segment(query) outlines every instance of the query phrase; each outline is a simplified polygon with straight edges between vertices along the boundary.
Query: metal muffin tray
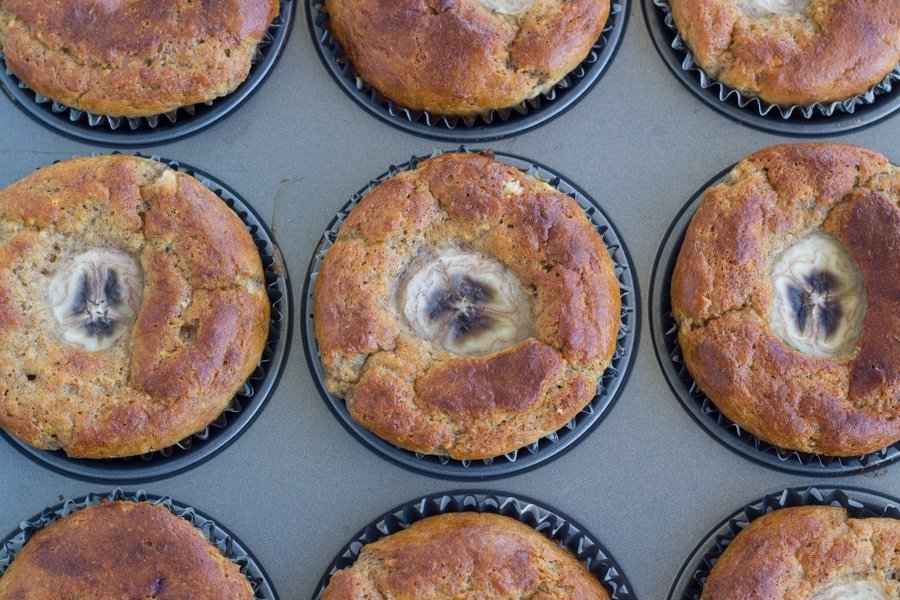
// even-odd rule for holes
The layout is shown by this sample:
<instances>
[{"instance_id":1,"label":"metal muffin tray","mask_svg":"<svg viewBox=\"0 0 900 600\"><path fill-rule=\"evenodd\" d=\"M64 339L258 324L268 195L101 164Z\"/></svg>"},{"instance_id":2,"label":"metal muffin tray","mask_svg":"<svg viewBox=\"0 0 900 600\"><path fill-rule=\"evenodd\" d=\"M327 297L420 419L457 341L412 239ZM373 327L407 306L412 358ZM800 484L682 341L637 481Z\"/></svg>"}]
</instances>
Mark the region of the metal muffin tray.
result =
<instances>
[{"instance_id":1,"label":"metal muffin tray","mask_svg":"<svg viewBox=\"0 0 900 600\"><path fill-rule=\"evenodd\" d=\"M302 296L303 332L308 362L320 391L331 410L344 426L368 448L401 466L426 474L456 479L479 479L505 476L531 469L563 454L600 423L613 406L633 364L639 330L640 300L634 269L626 248L615 228L598 204L577 187L543 165L514 155L497 153L495 158L545 182L576 200L603 239L613 261L615 272L620 284L622 308L617 344L611 363L597 383L597 393L587 406L560 429L527 446L497 457L480 460L458 460L445 456L426 455L400 448L372 433L352 418L345 402L324 389L325 373L318 351L312 315L313 296L316 278L327 251L332 245L344 220L356 204L379 184L400 172L415 169L421 161L443 153L438 150L427 156L413 157L410 161L395 166L372 180L349 200L331 222L317 247L310 265ZM455 151L468 152L464 147Z\"/></svg>"},{"instance_id":2,"label":"metal muffin tray","mask_svg":"<svg viewBox=\"0 0 900 600\"><path fill-rule=\"evenodd\" d=\"M883 467L900 459L900 442L876 452L856 457L837 457L799 452L776 447L751 434L723 415L699 387L690 374L681 357L676 320L672 312L670 293L671 279L686 231L708 188L718 185L735 165L731 165L712 179L692 196L675 218L661 245L655 262L651 284L650 317L653 343L661 367L670 387L684 408L703 429L724 446L742 456L764 466L802 475L823 477L848 475Z\"/></svg>"},{"instance_id":3,"label":"metal muffin tray","mask_svg":"<svg viewBox=\"0 0 900 600\"><path fill-rule=\"evenodd\" d=\"M234 534L200 511L170 498L150 495L141 490L127 493L119 488L107 493L93 493L81 498L69 499L46 509L28 519L22 521L16 529L0 541L0 578L31 538L42 529L85 508L97 505L104 501L118 501L147 502L153 505L164 507L173 514L186 520L227 558L238 566L241 572L249 581L256 600L278 600L278 596L265 571L254 556Z\"/></svg>"},{"instance_id":4,"label":"metal muffin tray","mask_svg":"<svg viewBox=\"0 0 900 600\"><path fill-rule=\"evenodd\" d=\"M137 118L114 117L95 114L69 107L47 98L31 89L7 68L0 52L0 87L16 106L37 122L58 133L90 143L121 147L141 147L173 141L196 133L223 119L249 99L269 75L282 54L293 24L295 0L280 0L280 13L273 21L260 42L247 78L229 95L204 103L181 107L163 114Z\"/></svg>"},{"instance_id":5,"label":"metal muffin tray","mask_svg":"<svg viewBox=\"0 0 900 600\"><path fill-rule=\"evenodd\" d=\"M260 363L222 414L210 425L174 445L155 452L133 457L97 460L70 458L63 450L49 451L35 448L0 429L0 435L22 453L39 464L66 475L93 482L120 484L147 482L171 476L195 467L210 459L233 443L253 422L268 402L280 378L286 363L291 339L293 302L286 264L270 230L251 206L232 189L209 174L180 162L154 156L150 158L196 178L226 203L244 222L260 253L271 310L269 335Z\"/></svg>"}]
</instances>

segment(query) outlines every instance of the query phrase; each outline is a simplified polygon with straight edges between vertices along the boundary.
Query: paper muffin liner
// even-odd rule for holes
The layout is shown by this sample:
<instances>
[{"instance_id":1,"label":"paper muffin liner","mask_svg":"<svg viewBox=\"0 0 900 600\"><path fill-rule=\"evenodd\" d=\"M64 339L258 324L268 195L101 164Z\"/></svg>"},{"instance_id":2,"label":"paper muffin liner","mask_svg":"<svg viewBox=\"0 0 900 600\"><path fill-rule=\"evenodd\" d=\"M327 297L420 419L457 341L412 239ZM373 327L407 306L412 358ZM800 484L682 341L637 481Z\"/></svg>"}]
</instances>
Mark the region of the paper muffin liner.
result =
<instances>
[{"instance_id":1,"label":"paper muffin liner","mask_svg":"<svg viewBox=\"0 0 900 600\"><path fill-rule=\"evenodd\" d=\"M145 157L161 163L174 170L192 176L218 196L244 223L259 251L270 308L269 335L259 364L217 419L200 431L169 447L139 456L103 459L81 459L68 457L63 450L52 451L37 449L0 430L15 447L37 462L59 472L82 479L104 482L145 482L174 475L205 462L238 438L255 419L273 394L286 362L292 328L292 299L289 280L284 260L271 232L260 217L243 198L225 184L202 171L180 162L155 156Z\"/></svg>"},{"instance_id":2,"label":"paper muffin liner","mask_svg":"<svg viewBox=\"0 0 900 600\"><path fill-rule=\"evenodd\" d=\"M767 495L735 512L708 534L693 551L681 569L668 595L668 600L699 600L705 583L718 559L733 540L749 523L762 516L778 509L800 506L829 506L846 508L851 518L889 518L900 519L900 500L880 493L859 488L810 487L786 489Z\"/></svg>"},{"instance_id":3,"label":"paper muffin liner","mask_svg":"<svg viewBox=\"0 0 900 600\"><path fill-rule=\"evenodd\" d=\"M493 513L513 518L541 533L574 555L600 582L613 600L636 600L633 588L621 568L605 547L586 529L562 512L524 496L514 496L492 491L456 491L426 496L409 502L397 507L366 526L341 551L327 569L316 590L312 600L321 600L329 582L334 573L351 565L355 562L364 546L405 529L415 522L441 514L468 512Z\"/></svg>"},{"instance_id":4,"label":"paper muffin liner","mask_svg":"<svg viewBox=\"0 0 900 600\"><path fill-rule=\"evenodd\" d=\"M532 468L559 455L572 447L598 424L612 408L628 376L635 357L640 325L638 283L630 256L616 229L599 206L580 189L543 165L513 155L497 152L494 158L544 182L575 200L601 236L612 259L621 294L621 317L616 348L611 362L598 381L596 395L577 415L558 430L526 446L497 457L478 460L458 460L445 456L424 454L403 449L379 437L359 424L351 417L344 401L326 390L324 383L326 378L315 335L312 312L315 283L324 257L336 239L340 226L357 203L379 184L401 172L415 169L421 161L443 154L443 150L437 149L429 155L413 157L406 163L391 166L388 171L373 179L344 205L328 226L312 257L304 288L301 310L303 314L303 338L309 366L320 392L331 410L346 429L376 453L404 467L427 474L460 479L476 479L505 476ZM479 153L461 146L452 152Z\"/></svg>"},{"instance_id":5,"label":"paper muffin liner","mask_svg":"<svg viewBox=\"0 0 900 600\"><path fill-rule=\"evenodd\" d=\"M690 374L683 360L678 340L678 325L672 309L670 292L672 275L689 224L701 203L706 190L724 181L725 175L733 169L734 164L717 175L700 189L679 212L663 239L655 261L651 283L651 300L650 319L654 346L658 360L670 387L683 406L699 425L718 441L741 456L768 467L793 473L812 476L832 476L849 475L884 467L900 458L900 441L876 452L853 457L839 457L801 452L777 447L755 436L727 418L705 394Z\"/></svg>"},{"instance_id":6,"label":"paper muffin liner","mask_svg":"<svg viewBox=\"0 0 900 600\"><path fill-rule=\"evenodd\" d=\"M3 63L3 82L11 91L18 90L16 97L23 104L25 109L33 113L42 113L41 122L57 129L72 124L126 136L135 132L156 129L162 125L190 124L193 118L204 113L212 115L217 112L222 112L212 119L217 120L230 112L235 106L223 106L223 101L246 87L251 91L258 87L274 65L282 51L287 39L293 15L294 0L280 0L279 14L272 22L257 46L247 78L230 94L201 103L181 106L168 112L142 117L119 117L94 113L68 106L44 96L33 90L6 67L4 57L0 51L0 59ZM172 127L172 139L188 133ZM73 134L72 128L65 128L64 132Z\"/></svg>"},{"instance_id":7,"label":"paper muffin liner","mask_svg":"<svg viewBox=\"0 0 900 600\"><path fill-rule=\"evenodd\" d=\"M710 77L700 66L695 63L693 54L674 24L668 0L651 0L654 7L664 15L665 26L675 35L669 46L682 60L679 67L684 71L691 73L703 90L711 88L717 92L719 101L724 102L733 99L739 108L752 111L762 117L773 116L786 120L795 117L811 119L815 116L830 117L838 113L854 114L860 106L873 104L879 96L891 93L894 86L900 82L900 63L881 81L864 92L845 100L826 103L817 103L807 106L796 105L784 106L768 103L757 97L745 96L738 91Z\"/></svg>"},{"instance_id":8,"label":"paper muffin liner","mask_svg":"<svg viewBox=\"0 0 900 600\"><path fill-rule=\"evenodd\" d=\"M149 495L142 490L131 492L116 489L108 493L93 493L81 498L68 499L61 503L45 509L38 514L24 521L0 543L0 578L4 574L27 543L38 531L82 509L97 505L104 501L119 501L146 502L164 507L175 516L185 519L194 527L229 560L238 566L242 575L250 582L256 600L277 600L278 596L266 573L251 552L229 531L204 514L191 507L182 504L168 497Z\"/></svg>"},{"instance_id":9,"label":"paper muffin liner","mask_svg":"<svg viewBox=\"0 0 900 600\"><path fill-rule=\"evenodd\" d=\"M558 115L588 92L607 68L622 38L628 17L630 0L611 0L609 18L600 36L583 61L548 90L509 108L491 109L479 114L466 116L444 115L404 107L390 100L366 83L344 56L343 50L334 38L329 27L329 17L323 0L308 0L309 27L321 59L334 78L351 98L377 116L406 130L436 137L469 141L497 139L528 130ZM552 109L563 102L566 106L557 111ZM511 126L501 131L503 123Z\"/></svg>"}]
</instances>

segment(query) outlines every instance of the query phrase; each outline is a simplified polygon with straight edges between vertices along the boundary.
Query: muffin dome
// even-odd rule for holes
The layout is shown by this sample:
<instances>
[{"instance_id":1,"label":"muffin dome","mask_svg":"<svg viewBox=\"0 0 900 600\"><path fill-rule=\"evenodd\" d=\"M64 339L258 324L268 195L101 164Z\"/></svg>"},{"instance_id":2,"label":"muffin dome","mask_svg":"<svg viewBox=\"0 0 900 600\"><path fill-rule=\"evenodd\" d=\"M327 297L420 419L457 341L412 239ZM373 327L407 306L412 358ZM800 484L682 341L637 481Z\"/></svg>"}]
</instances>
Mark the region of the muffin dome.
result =
<instances>
[{"instance_id":1,"label":"muffin dome","mask_svg":"<svg viewBox=\"0 0 900 600\"><path fill-rule=\"evenodd\" d=\"M371 190L346 218L318 273L314 295L314 324L329 391L346 400L351 417L379 436L408 450L462 459L489 458L521 448L562 427L594 397L598 379L613 357L621 315L620 289L610 256L601 238L576 202L541 181L484 155L452 153L423 161L415 170L400 173Z\"/></svg>"},{"instance_id":2,"label":"muffin dome","mask_svg":"<svg viewBox=\"0 0 900 600\"><path fill-rule=\"evenodd\" d=\"M686 366L702 390L728 418L761 439L781 448L837 456L852 456L876 451L900 440L900 304L900 282L895 273L900 260L900 171L881 155L855 146L815 143L771 147L741 160L720 185L708 189L688 228L672 277L672 305L679 328L678 339Z\"/></svg>"},{"instance_id":3,"label":"muffin dome","mask_svg":"<svg viewBox=\"0 0 900 600\"><path fill-rule=\"evenodd\" d=\"M42 449L63 449L72 457L99 458L131 456L165 448L203 429L218 417L258 364L268 335L269 307L258 249L238 216L198 180L151 160L126 155L72 159L46 167L0 191L0 427L29 444Z\"/></svg>"},{"instance_id":4,"label":"muffin dome","mask_svg":"<svg viewBox=\"0 0 900 600\"><path fill-rule=\"evenodd\" d=\"M206 102L231 93L246 79L258 45L279 9L278 0L105 0L0 0L0 48L8 68L33 90L64 105L97 114L126 117L148 116L168 112L181 106Z\"/></svg>"},{"instance_id":5,"label":"muffin dome","mask_svg":"<svg viewBox=\"0 0 900 600\"><path fill-rule=\"evenodd\" d=\"M600 36L610 11L609 0L325 0L330 29L360 77L384 96L405 108L445 115L473 115L515 106L550 89L585 58Z\"/></svg>"},{"instance_id":6,"label":"muffin dome","mask_svg":"<svg viewBox=\"0 0 900 600\"><path fill-rule=\"evenodd\" d=\"M863 93L886 77L900 62L900 2L892 0L669 0L674 23L698 64L710 77L748 96L756 96L769 103L784 106L801 106L845 100Z\"/></svg>"},{"instance_id":7,"label":"muffin dome","mask_svg":"<svg viewBox=\"0 0 900 600\"><path fill-rule=\"evenodd\" d=\"M252 600L254 596L250 583L236 564L229 561L189 522L170 513L165 507L143 502L136 503L121 501L103 503L80 510L41 530L34 534L0 579L0 600L27 598L31 600L85 600L97 598L152 598L156 600L175 600L185 598L200 600Z\"/></svg>"}]
</instances>

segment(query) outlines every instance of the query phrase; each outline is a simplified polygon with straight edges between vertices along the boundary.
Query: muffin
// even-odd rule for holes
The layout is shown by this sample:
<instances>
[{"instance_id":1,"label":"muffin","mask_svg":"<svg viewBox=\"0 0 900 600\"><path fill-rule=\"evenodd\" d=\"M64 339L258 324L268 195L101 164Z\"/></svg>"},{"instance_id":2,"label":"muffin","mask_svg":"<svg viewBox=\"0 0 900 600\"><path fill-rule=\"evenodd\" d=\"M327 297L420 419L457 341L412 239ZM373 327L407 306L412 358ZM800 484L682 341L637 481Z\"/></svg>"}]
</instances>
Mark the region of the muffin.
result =
<instances>
[{"instance_id":1,"label":"muffin","mask_svg":"<svg viewBox=\"0 0 900 600\"><path fill-rule=\"evenodd\" d=\"M176 172L155 161L129 156L105 156L68 160L46 167L0 191L0 428L38 449L64 449L70 457L105 458L137 455L165 448L205 428L220 415L258 364L268 335L269 307L258 250L240 219L211 191L191 176Z\"/></svg>"},{"instance_id":2,"label":"muffin","mask_svg":"<svg viewBox=\"0 0 900 600\"><path fill-rule=\"evenodd\" d=\"M585 59L600 36L609 14L610 0L393 0L325 0L330 30L360 77L382 95L405 108L428 111L436 114L464 116L489 113L493 109L514 107L549 90Z\"/></svg>"},{"instance_id":3,"label":"muffin","mask_svg":"<svg viewBox=\"0 0 900 600\"><path fill-rule=\"evenodd\" d=\"M900 597L900 583L897 578L900 567L900 521L889 518L852 519L843 508L827 506L803 506L776 510L753 521L735 537L715 564L703 588L701 600L886 600Z\"/></svg>"},{"instance_id":4,"label":"muffin","mask_svg":"<svg viewBox=\"0 0 900 600\"><path fill-rule=\"evenodd\" d=\"M544 183L486 155L450 153L421 162L415 170L400 173L371 190L347 216L318 273L314 293L314 326L328 391L346 400L351 417L380 437L408 450L463 459L491 458L521 448L562 427L591 401L599 378L613 357L621 315L620 291L613 264L602 239L574 200Z\"/></svg>"},{"instance_id":5,"label":"muffin","mask_svg":"<svg viewBox=\"0 0 900 600\"><path fill-rule=\"evenodd\" d=\"M758 97L768 103L784 106L802 106L846 100L863 93L884 79L900 63L900 1L889 0L669 0L675 26L694 55L694 60L709 76L749 97Z\"/></svg>"},{"instance_id":6,"label":"muffin","mask_svg":"<svg viewBox=\"0 0 900 600\"><path fill-rule=\"evenodd\" d=\"M510 517L488 513L463 512L438 515L414 523L409 528L364 546L353 566L333 574L322 600L345 600L388 597L397 600L422 600L452 598L504 599L512 600L529 598L583 600L608 600L609 596L599 582L573 555L530 527Z\"/></svg>"},{"instance_id":7,"label":"muffin","mask_svg":"<svg viewBox=\"0 0 900 600\"><path fill-rule=\"evenodd\" d=\"M189 522L172 514L165 507L143 502L120 502L106 502L80 510L40 530L31 538L0 579L0 600L77 600L123 598L152 598L158 600L190 598L196 600L252 600L254 596L250 583L237 566L224 556Z\"/></svg>"},{"instance_id":8,"label":"muffin","mask_svg":"<svg viewBox=\"0 0 900 600\"><path fill-rule=\"evenodd\" d=\"M725 416L762 440L786 449L836 456L857 456L884 448L900 440L900 280L896 275L900 256L900 170L874 151L842 144L815 143L777 146L762 150L739 162L721 184L708 189L689 226L672 277L671 297L684 363L699 386Z\"/></svg>"},{"instance_id":9,"label":"muffin","mask_svg":"<svg viewBox=\"0 0 900 600\"><path fill-rule=\"evenodd\" d=\"M0 0L0 52L4 55L7 68L34 91L67 106L97 114L124 117L150 116L170 111L182 106L206 102L231 93L246 79L258 45L279 9L278 0L128 0Z\"/></svg>"}]
</instances>

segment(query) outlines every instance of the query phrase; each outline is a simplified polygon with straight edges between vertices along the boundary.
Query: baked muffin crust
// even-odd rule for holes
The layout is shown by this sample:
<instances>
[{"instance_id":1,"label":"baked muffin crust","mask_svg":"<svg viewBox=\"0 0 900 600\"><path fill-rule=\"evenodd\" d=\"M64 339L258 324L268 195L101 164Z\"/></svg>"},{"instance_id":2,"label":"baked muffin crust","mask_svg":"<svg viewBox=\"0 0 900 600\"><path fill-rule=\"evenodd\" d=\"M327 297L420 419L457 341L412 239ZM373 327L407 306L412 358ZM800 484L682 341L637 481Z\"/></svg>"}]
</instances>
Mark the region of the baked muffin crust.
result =
<instances>
[{"instance_id":1,"label":"baked muffin crust","mask_svg":"<svg viewBox=\"0 0 900 600\"><path fill-rule=\"evenodd\" d=\"M205 102L231 93L246 79L258 44L278 12L278 0L102 0L0 0L0 51L4 54L7 67L33 90L64 105L98 114L129 117L148 116L167 112L182 106Z\"/></svg>"},{"instance_id":2,"label":"baked muffin crust","mask_svg":"<svg viewBox=\"0 0 900 600\"><path fill-rule=\"evenodd\" d=\"M900 596L900 584L895 576L900 568L900 523L896 519L884 518L852 519L841 507L804 506L776 510L753 521L735 537L715 565L703 588L701 600L886 600Z\"/></svg>"},{"instance_id":3,"label":"baked muffin crust","mask_svg":"<svg viewBox=\"0 0 900 600\"><path fill-rule=\"evenodd\" d=\"M136 455L167 447L206 427L221 413L258 364L268 335L269 307L258 250L240 219L212 192L191 176L176 172L155 161L129 156L105 156L68 160L46 167L0 191L0 427L36 448L63 449L72 457L103 458ZM87 329L102 325L86 307L80 291L68 295L76 301L74 324L60 321L50 285L61 270L70 276L74 258L96 251L124 255L142 274L141 299L124 321L105 313L121 331L109 345L89 348L66 337L73 327L82 327L81 338L102 335ZM117 275L118 289L110 291L106 280L101 300L122 294L122 267L108 262L102 263ZM98 292L99 285L80 288Z\"/></svg>"},{"instance_id":4,"label":"baked muffin crust","mask_svg":"<svg viewBox=\"0 0 900 600\"><path fill-rule=\"evenodd\" d=\"M446 154L423 162L413 171L403 172L374 188L347 216L317 275L314 297L315 332L325 372L328 391L346 400L351 417L379 436L408 450L467 459L493 457L522 447L563 426L587 404L595 394L597 380L613 358L621 315L619 286L608 250L580 207L572 199L544 183L485 155ZM483 255L501 266L527 297L528 337L511 336L504 345L466 356L459 332L448 346L443 335L430 339L417 333L404 314L402 283L422 257L449 246L459 256ZM508 326L510 312L483 310L501 294L479 299L476 292L459 303L438 287L431 313L436 322L469 325L487 315L489 327ZM477 313L455 312L444 322L444 311L478 304ZM471 276L476 283L482 280L482 271Z\"/></svg>"},{"instance_id":5,"label":"baked muffin crust","mask_svg":"<svg viewBox=\"0 0 900 600\"><path fill-rule=\"evenodd\" d=\"M254 595L249 582L241 573L238 566L227 559L189 522L170 513L165 507L143 502L136 503L120 501L103 503L83 509L35 533L0 580L0 600L92 600L98 598L151 598L158 600L191 598L197 600L252 599Z\"/></svg>"},{"instance_id":6,"label":"baked muffin crust","mask_svg":"<svg viewBox=\"0 0 900 600\"><path fill-rule=\"evenodd\" d=\"M365 82L402 107L446 115L474 115L517 105L548 90L584 59L601 34L610 10L609 0L326 0L330 28L346 56Z\"/></svg>"},{"instance_id":7,"label":"baked muffin crust","mask_svg":"<svg viewBox=\"0 0 900 600\"><path fill-rule=\"evenodd\" d=\"M722 183L708 190L687 231L672 278L672 307L679 325L678 339L686 365L701 389L729 419L763 440L782 448L838 456L853 456L875 451L900 440L900 330L900 285L895 268L900 262L900 171L880 155L856 146L815 143L777 146L760 151L739 162ZM860 333L846 339L847 349L829 357L798 348L780 334L772 313L784 299L773 283L773 268L789 250L817 236L827 237L854 261L864 285L864 313L856 314L844 302L830 317L863 319ZM813 309L813 293L797 305L798 310ZM846 279L847 273L825 271L820 273Z\"/></svg>"},{"instance_id":8,"label":"baked muffin crust","mask_svg":"<svg viewBox=\"0 0 900 600\"><path fill-rule=\"evenodd\" d=\"M424 600L450 598L467 598L516 600L528 598L582 600L607 600L609 596L594 576L570 553L531 528L509 517L487 513L464 512L438 515L414 523L407 529L366 545L353 565L334 574L325 591L323 600L345 600L388 597L398 600Z\"/></svg>"},{"instance_id":9,"label":"baked muffin crust","mask_svg":"<svg viewBox=\"0 0 900 600\"><path fill-rule=\"evenodd\" d=\"M845 100L863 93L886 77L900 62L900 0L670 0L674 23L701 68L712 78L748 96L757 96L769 103L784 106L801 106Z\"/></svg>"}]
</instances>

